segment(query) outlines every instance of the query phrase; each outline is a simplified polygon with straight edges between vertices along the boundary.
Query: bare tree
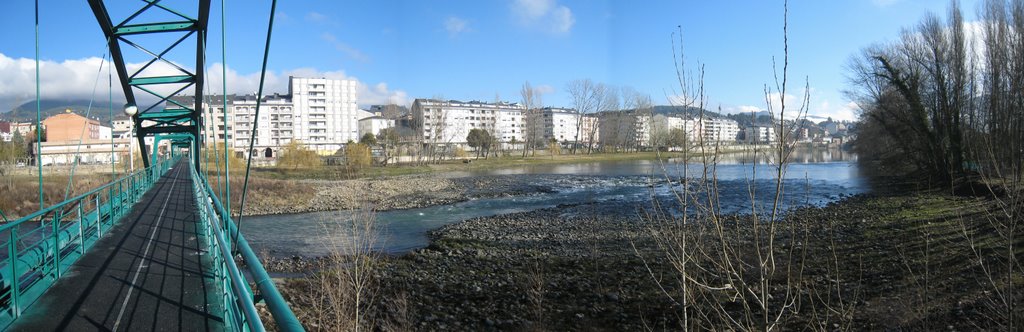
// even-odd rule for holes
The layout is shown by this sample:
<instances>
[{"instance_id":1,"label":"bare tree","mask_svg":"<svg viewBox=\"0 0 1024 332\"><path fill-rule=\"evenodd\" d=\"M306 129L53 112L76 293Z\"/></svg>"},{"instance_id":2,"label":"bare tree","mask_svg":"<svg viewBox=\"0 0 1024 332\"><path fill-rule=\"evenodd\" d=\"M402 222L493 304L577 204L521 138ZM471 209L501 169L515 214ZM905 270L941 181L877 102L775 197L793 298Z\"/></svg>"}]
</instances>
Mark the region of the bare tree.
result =
<instances>
[{"instance_id":1,"label":"bare tree","mask_svg":"<svg viewBox=\"0 0 1024 332\"><path fill-rule=\"evenodd\" d=\"M535 155L536 145L541 143L540 141L542 136L538 136L543 128L542 112L540 110L542 104L540 93L527 81L522 86L520 91L521 101L525 109L523 115L526 121L523 121L526 125L524 133L524 145L522 157L526 158L528 151L532 150Z\"/></svg>"},{"instance_id":2,"label":"bare tree","mask_svg":"<svg viewBox=\"0 0 1024 332\"><path fill-rule=\"evenodd\" d=\"M594 83L591 79L571 80L566 86L566 90L569 94L573 105L577 112L576 130L573 144L570 150L571 154L575 155L580 141L583 125L583 121L582 116L593 112L602 101L599 100L603 95L604 86Z\"/></svg>"}]
</instances>

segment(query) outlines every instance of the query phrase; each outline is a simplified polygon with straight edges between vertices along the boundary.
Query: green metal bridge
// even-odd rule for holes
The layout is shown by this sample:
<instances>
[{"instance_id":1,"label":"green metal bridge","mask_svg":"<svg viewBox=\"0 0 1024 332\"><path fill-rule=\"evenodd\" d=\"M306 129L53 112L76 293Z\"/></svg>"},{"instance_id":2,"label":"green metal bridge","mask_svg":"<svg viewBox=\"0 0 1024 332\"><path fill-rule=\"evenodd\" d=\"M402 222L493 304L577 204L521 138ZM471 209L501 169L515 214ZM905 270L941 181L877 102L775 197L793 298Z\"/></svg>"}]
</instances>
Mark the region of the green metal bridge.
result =
<instances>
[{"instance_id":1,"label":"green metal bridge","mask_svg":"<svg viewBox=\"0 0 1024 332\"><path fill-rule=\"evenodd\" d=\"M271 327L288 332L304 330L242 234L226 203L231 201L227 149L209 149L203 124L207 35L211 0L199 0L188 8L175 8L159 0L144 0L125 11L126 2L117 2L118 8L109 8L102 0L87 0L106 39L110 62L118 77L127 102L123 110L131 116L145 168L119 176L115 181L47 207L40 188L40 211L0 225L0 329L23 331L69 330L261 330ZM135 48L152 58L140 68L128 69L121 47ZM271 6L263 64L265 74L276 0ZM184 66L168 58L182 48L195 59ZM150 70L155 63L178 71L174 74ZM262 303L272 319L262 320L256 303ZM180 103L183 95L191 95L195 103ZM111 9L124 13L114 21ZM152 49L152 42L165 43L160 49ZM245 204L245 189L243 185L241 204ZM145 98L136 98L139 92L149 95ZM225 4L221 2L222 25ZM158 153L161 142L167 147ZM139 105L143 100L156 101ZM38 32L38 1L36 17Z\"/></svg>"}]
</instances>

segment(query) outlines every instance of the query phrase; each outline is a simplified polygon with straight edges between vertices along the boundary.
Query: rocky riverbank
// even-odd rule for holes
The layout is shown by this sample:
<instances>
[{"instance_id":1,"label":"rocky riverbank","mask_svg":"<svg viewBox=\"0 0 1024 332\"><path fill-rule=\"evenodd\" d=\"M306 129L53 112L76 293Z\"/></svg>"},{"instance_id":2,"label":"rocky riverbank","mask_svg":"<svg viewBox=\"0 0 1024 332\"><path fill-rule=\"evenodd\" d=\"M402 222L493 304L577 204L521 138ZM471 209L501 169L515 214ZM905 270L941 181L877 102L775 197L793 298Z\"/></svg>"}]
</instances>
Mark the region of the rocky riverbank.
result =
<instances>
[{"instance_id":1,"label":"rocky riverbank","mask_svg":"<svg viewBox=\"0 0 1024 332\"><path fill-rule=\"evenodd\" d=\"M683 322L675 262L657 236L672 227L640 216L636 207L583 204L469 220L432 232L432 245L400 257L378 257L373 271L374 295L364 309L373 325L396 324L418 330L616 330L681 329ZM855 197L821 208L806 208L789 214L786 225L799 225L799 231L778 238L777 254L798 253L800 273L791 284L773 280L772 294L798 300L780 323L787 328L860 329L948 328L965 329L994 327L989 304L997 287L983 282L984 271L971 261L964 239L958 236L952 217L967 212L977 214L988 208L985 202L939 195L880 197ZM317 278L298 278L285 280L282 288L303 321L315 329L331 329L316 309L324 291ZM722 298L706 298L690 306L690 314L717 312L708 308L724 308L720 315L743 315L742 295L725 290ZM331 271L333 262L326 259L311 261L296 259L271 269ZM753 245L749 236L752 232L738 216L727 221L736 248ZM692 317L690 327L701 327L695 321L716 321L723 317ZM922 253L923 243L944 243L943 248L932 246ZM926 266L930 272L927 286L921 277ZM714 243L702 243L710 250Z\"/></svg>"},{"instance_id":2,"label":"rocky riverbank","mask_svg":"<svg viewBox=\"0 0 1024 332\"><path fill-rule=\"evenodd\" d=\"M368 179L342 180L313 180L287 181L289 185L265 185L266 189L251 195L246 207L246 215L289 214L311 212L371 208L377 211L416 208L449 204L479 198L526 195L553 191L551 186L535 184L537 176L527 181L516 175L451 178L440 177L435 175L415 175ZM295 199L287 192L282 193L277 188L295 191L308 191L309 195L303 199ZM270 180L276 182L284 182L284 180ZM279 196L288 198L279 200Z\"/></svg>"}]
</instances>

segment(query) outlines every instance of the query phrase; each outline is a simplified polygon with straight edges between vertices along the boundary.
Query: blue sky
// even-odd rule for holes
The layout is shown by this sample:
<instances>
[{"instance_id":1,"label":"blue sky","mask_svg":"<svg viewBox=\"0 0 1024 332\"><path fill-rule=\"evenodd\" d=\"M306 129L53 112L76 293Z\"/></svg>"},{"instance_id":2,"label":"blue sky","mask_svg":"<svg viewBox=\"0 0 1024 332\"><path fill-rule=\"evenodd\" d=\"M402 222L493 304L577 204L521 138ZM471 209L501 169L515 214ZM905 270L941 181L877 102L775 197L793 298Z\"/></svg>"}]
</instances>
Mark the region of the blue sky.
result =
<instances>
[{"instance_id":1,"label":"blue sky","mask_svg":"<svg viewBox=\"0 0 1024 332\"><path fill-rule=\"evenodd\" d=\"M705 63L705 84L713 109L720 107L727 112L765 108L764 85L772 82L772 58L782 58L782 1L579 1L555 0L457 1L332 1L280 0L270 56L269 92L286 92L284 82L289 75L357 78L362 84L360 105L393 100L408 104L412 99L438 96L464 100L519 100L519 87L526 81L545 90L543 101L546 106L572 107L564 86L571 80L588 78L598 82L629 87L650 95L656 104L668 104L667 97L678 90L674 75L671 33L682 27L686 59ZM949 3L937 0L793 0L790 4L790 94L799 96L807 76L811 90L811 114L853 120L856 115L841 91L846 88L845 67L850 57L866 46L895 39L901 29L916 24L929 10L944 16ZM105 48L103 37L85 1L41 0L41 57L44 61L44 97L89 98ZM255 92L270 1L227 1L227 58L230 92ZM0 21L5 37L0 49L0 108L34 97L32 1L18 1L7 5L5 19ZM220 87L220 0L214 0L209 42L210 84ZM114 15L139 6L129 1L108 1ZM963 1L966 18L973 19L977 1ZM170 5L187 7L191 1L167 1ZM128 62L140 63L146 60L130 55ZM98 94L106 97L105 77Z\"/></svg>"}]
</instances>

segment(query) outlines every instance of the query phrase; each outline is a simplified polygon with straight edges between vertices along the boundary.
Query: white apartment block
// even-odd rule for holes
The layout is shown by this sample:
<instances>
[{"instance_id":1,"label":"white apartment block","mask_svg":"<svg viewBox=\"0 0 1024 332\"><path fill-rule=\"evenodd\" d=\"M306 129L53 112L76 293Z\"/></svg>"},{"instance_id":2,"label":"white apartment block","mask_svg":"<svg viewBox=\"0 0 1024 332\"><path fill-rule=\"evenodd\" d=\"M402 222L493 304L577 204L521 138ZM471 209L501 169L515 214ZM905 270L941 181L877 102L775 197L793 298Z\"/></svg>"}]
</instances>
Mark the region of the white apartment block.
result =
<instances>
[{"instance_id":1,"label":"white apartment block","mask_svg":"<svg viewBox=\"0 0 1024 332\"><path fill-rule=\"evenodd\" d=\"M748 143L768 143L775 142L777 139L774 126L750 126L745 129L745 141Z\"/></svg>"},{"instance_id":2,"label":"white apartment block","mask_svg":"<svg viewBox=\"0 0 1024 332\"><path fill-rule=\"evenodd\" d=\"M278 147L288 144L294 137L294 108L290 99L281 95L265 96L262 102L258 121L254 129L252 125L256 115L256 105L257 101L255 95L237 96L229 100L229 117L233 117L234 123L230 125L231 139L236 151L242 152L249 147L251 137L255 135L254 146L254 154L262 153L262 157L274 157ZM223 126L222 113L218 118L219 122L214 126ZM218 141L223 141L223 132L217 131Z\"/></svg>"},{"instance_id":3,"label":"white apartment block","mask_svg":"<svg viewBox=\"0 0 1024 332\"><path fill-rule=\"evenodd\" d=\"M651 130L652 137L657 136L667 137L675 128L683 131L687 140L695 142L703 133L700 121L690 119L686 119L676 116L671 116L659 114L652 117Z\"/></svg>"},{"instance_id":4,"label":"white apartment block","mask_svg":"<svg viewBox=\"0 0 1024 332\"><path fill-rule=\"evenodd\" d=\"M453 100L445 101L430 99L416 99L413 104L412 111L414 118L423 125L418 129L425 144L466 144L469 131L473 129L485 129L501 142L506 144L512 141L523 142L525 137L526 122L525 107L518 104L501 102L495 103L486 103L477 101L465 102Z\"/></svg>"},{"instance_id":5,"label":"white apartment block","mask_svg":"<svg viewBox=\"0 0 1024 332\"><path fill-rule=\"evenodd\" d=\"M380 131L387 128L391 128L395 126L395 120L387 119L381 116L371 116L359 120L359 134L360 138L368 134L376 136L380 133Z\"/></svg>"},{"instance_id":6,"label":"white apartment block","mask_svg":"<svg viewBox=\"0 0 1024 332\"><path fill-rule=\"evenodd\" d=\"M703 140L707 142L732 142L736 141L740 130L738 124L735 120L720 118L703 118L698 120L703 133Z\"/></svg>"},{"instance_id":7,"label":"white apartment block","mask_svg":"<svg viewBox=\"0 0 1024 332\"><path fill-rule=\"evenodd\" d=\"M304 78L290 77L289 92L294 106L293 139L299 140L312 149L325 154L330 154L340 149L345 142L359 140L359 120L373 115L365 111L359 109L357 105L357 82L353 80L337 80L321 78Z\"/></svg>"},{"instance_id":8,"label":"white apartment block","mask_svg":"<svg viewBox=\"0 0 1024 332\"><path fill-rule=\"evenodd\" d=\"M360 110L357 106L357 83L352 80L336 80L320 78L307 78L289 77L289 95L272 94L263 96L257 128L252 128L255 115L257 100L256 95L227 95L227 112L225 113L223 96L213 96L204 101L204 123L207 143L224 142L226 131L228 144L242 157L249 146L250 138L255 135L254 156L264 158L275 157L281 147L297 139L308 148L322 155L333 154L349 141L359 141L359 119L373 116L368 112ZM168 102L168 108L176 107ZM191 97L183 97L179 102ZM225 129L225 115L227 119Z\"/></svg>"},{"instance_id":9,"label":"white apartment block","mask_svg":"<svg viewBox=\"0 0 1024 332\"><path fill-rule=\"evenodd\" d=\"M535 111L527 119L529 128L536 130L536 138L546 142L554 139L560 142L577 142L577 137L580 143L588 144L593 141L597 136L598 126L596 117L584 115L580 115L576 110L571 109L546 107Z\"/></svg>"}]
</instances>

